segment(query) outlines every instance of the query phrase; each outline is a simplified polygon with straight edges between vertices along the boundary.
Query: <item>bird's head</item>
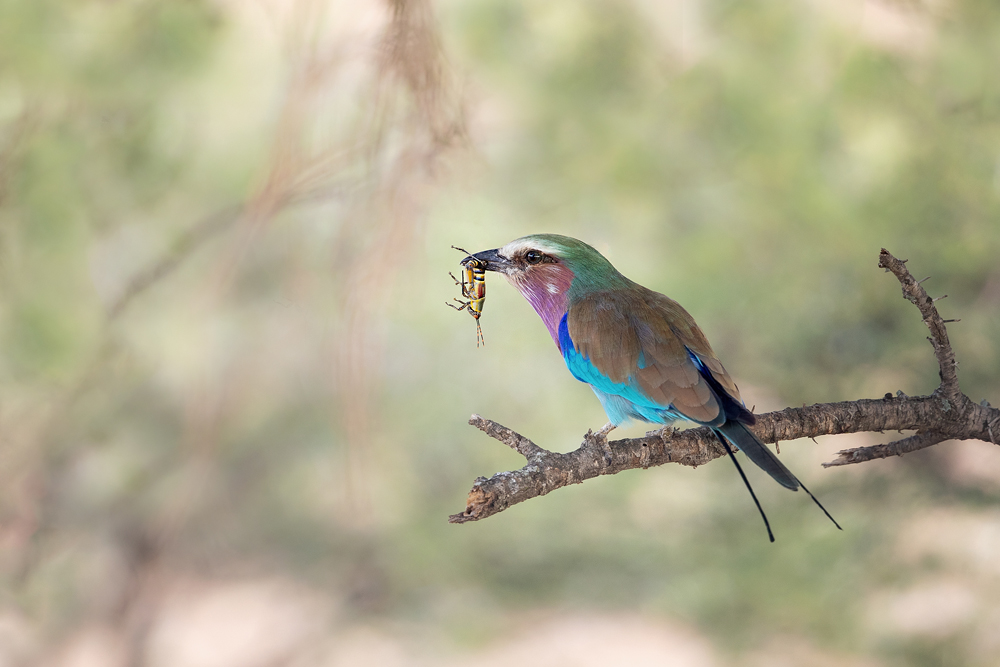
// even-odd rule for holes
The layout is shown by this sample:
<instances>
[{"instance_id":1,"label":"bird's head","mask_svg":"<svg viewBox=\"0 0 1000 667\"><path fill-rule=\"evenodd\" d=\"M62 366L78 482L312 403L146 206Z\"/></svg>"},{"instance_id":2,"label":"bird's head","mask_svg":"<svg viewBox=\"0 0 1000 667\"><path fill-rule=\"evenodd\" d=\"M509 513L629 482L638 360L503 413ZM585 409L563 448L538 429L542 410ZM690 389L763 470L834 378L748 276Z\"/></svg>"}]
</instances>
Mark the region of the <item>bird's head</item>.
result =
<instances>
[{"instance_id":1,"label":"bird's head","mask_svg":"<svg viewBox=\"0 0 1000 667\"><path fill-rule=\"evenodd\" d=\"M475 258L488 270L501 273L517 287L534 285L545 286L550 293L556 288L569 290L572 284L574 292L584 288L597 289L618 287L623 277L606 258L591 246L575 238L554 234L535 234L516 239L502 247L477 253L462 261L463 265ZM552 289L547 286L554 281ZM568 282L564 289L563 282Z\"/></svg>"},{"instance_id":2,"label":"bird's head","mask_svg":"<svg viewBox=\"0 0 1000 667\"><path fill-rule=\"evenodd\" d=\"M575 238L554 234L536 234L514 240L502 247L477 253L463 260L463 265L475 259L487 270L503 274L534 307L558 343L557 332L559 321L567 311L571 302L595 291L625 287L629 282L593 247Z\"/></svg>"}]
</instances>

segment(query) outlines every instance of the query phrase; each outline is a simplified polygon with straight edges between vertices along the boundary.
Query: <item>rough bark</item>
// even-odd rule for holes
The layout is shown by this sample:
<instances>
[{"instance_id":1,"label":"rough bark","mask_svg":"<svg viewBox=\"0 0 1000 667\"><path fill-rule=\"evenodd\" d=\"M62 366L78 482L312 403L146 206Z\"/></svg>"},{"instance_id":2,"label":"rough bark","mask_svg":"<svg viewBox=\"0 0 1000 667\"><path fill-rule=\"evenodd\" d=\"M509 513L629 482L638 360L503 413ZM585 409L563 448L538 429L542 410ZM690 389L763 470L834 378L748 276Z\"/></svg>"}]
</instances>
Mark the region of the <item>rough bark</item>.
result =
<instances>
[{"instance_id":1,"label":"rough bark","mask_svg":"<svg viewBox=\"0 0 1000 667\"><path fill-rule=\"evenodd\" d=\"M957 363L947 335L946 322L940 316L933 300L900 260L882 248L878 266L895 275L902 287L903 296L917 307L931 334L929 338L939 365L941 384L931 395L911 397L900 392L880 398L820 404L760 414L752 430L765 443L847 433L913 430L916 434L890 443L843 450L823 467L840 466L905 454L949 440L977 439L1000 445L1000 411L985 402L977 404L961 392L957 375ZM679 431L672 429L650 432L645 437L611 441L589 430L578 449L564 454L545 450L515 431L474 414L469 423L523 455L528 461L523 468L476 479L469 494L465 510L448 518L451 523L462 523L492 516L515 504L597 476L671 463L696 467L727 454L708 427Z\"/></svg>"}]
</instances>

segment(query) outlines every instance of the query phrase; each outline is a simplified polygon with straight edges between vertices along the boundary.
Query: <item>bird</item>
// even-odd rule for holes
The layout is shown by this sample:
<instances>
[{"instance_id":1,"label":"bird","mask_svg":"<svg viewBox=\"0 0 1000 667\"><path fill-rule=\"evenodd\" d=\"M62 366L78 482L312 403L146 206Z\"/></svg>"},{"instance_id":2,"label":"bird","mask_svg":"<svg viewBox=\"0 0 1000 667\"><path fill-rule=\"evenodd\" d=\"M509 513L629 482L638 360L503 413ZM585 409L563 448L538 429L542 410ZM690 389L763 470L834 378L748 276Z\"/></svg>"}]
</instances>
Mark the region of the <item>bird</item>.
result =
<instances>
[{"instance_id":1,"label":"bird","mask_svg":"<svg viewBox=\"0 0 1000 667\"><path fill-rule=\"evenodd\" d=\"M636 283L624 276L597 250L579 239L557 234L531 234L514 240L501 247L472 254L462 260L500 274L527 299L542 320L573 377L591 386L610 420L597 434L604 439L612 429L634 420L668 426L681 419L711 428L735 465L764 522L771 543L775 540L770 524L733 450L739 450L783 487L795 491L801 487L839 530L843 530L822 504L748 427L757 422L753 413L747 409L734 382L691 315L675 300Z\"/></svg>"}]
</instances>

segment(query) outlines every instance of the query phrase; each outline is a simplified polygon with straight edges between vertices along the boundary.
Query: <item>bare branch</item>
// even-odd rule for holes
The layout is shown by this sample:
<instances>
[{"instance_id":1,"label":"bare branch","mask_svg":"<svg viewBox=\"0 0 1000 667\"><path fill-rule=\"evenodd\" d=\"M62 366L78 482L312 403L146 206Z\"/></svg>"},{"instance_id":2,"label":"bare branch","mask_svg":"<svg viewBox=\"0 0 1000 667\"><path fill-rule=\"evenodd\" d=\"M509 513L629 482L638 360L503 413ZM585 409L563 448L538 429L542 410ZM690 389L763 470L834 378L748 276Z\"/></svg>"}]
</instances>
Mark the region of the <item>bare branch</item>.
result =
<instances>
[{"instance_id":1,"label":"bare branch","mask_svg":"<svg viewBox=\"0 0 1000 667\"><path fill-rule=\"evenodd\" d=\"M488 435L512 448L530 461L548 453L523 436L491 420L485 419L475 413L469 421L470 425L475 426Z\"/></svg>"},{"instance_id":2,"label":"bare branch","mask_svg":"<svg viewBox=\"0 0 1000 667\"><path fill-rule=\"evenodd\" d=\"M898 260L883 247L880 253L878 266L892 272L901 284L904 297L918 307L924 322L931 331L930 340L939 364L941 383L938 391L951 401L957 404L962 396L957 377L957 365L954 353L951 347L944 321L939 314L934 303L921 285L926 278L920 281L914 280L905 265L905 261Z\"/></svg>"},{"instance_id":3,"label":"bare branch","mask_svg":"<svg viewBox=\"0 0 1000 667\"><path fill-rule=\"evenodd\" d=\"M838 452L838 458L830 462L822 463L823 467L834 467L905 454L932 446L949 439L947 436L935 431L929 431L911 436L891 443L874 446L847 449Z\"/></svg>"},{"instance_id":4,"label":"bare branch","mask_svg":"<svg viewBox=\"0 0 1000 667\"><path fill-rule=\"evenodd\" d=\"M893 273L902 285L904 297L916 305L931 332L930 338L940 369L942 384L932 395L911 397L899 392L885 397L790 408L757 416L757 422L751 429L765 443L847 433L917 430L916 434L888 444L844 450L824 467L839 466L909 453L952 439L977 439L1000 444L1000 411L985 401L977 405L959 390L955 359L943 321L932 300L905 267L905 263L882 248L878 265ZM671 463L697 467L727 454L713 433L707 426L681 431L670 429L651 432L644 437L609 442L589 432L578 449L565 454L545 450L527 438L495 422L473 415L470 423L525 456L528 464L519 470L498 473L489 479L480 476L469 493L465 510L448 518L453 524L483 519L518 503L597 476Z\"/></svg>"}]
</instances>

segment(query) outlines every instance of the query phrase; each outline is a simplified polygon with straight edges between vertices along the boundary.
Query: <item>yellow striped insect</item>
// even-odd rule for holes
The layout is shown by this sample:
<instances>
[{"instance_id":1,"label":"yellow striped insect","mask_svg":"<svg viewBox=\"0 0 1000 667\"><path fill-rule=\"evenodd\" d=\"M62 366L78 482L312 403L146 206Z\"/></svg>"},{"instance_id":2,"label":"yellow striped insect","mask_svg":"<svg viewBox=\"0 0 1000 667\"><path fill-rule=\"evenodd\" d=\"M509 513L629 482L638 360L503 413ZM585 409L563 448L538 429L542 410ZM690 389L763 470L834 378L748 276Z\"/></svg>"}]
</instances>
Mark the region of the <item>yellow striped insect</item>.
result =
<instances>
[{"instance_id":1,"label":"yellow striped insect","mask_svg":"<svg viewBox=\"0 0 1000 667\"><path fill-rule=\"evenodd\" d=\"M466 253L467 257L461 263L463 267L463 273L461 281L449 272L456 284L462 287L462 296L467 300L452 299L462 305L456 306L448 302L445 304L459 311L466 309L476 321L477 331L477 349L481 344L485 344L479 320L484 306L486 295L485 272L485 263L476 259L466 250L452 246L456 250Z\"/></svg>"}]
</instances>

